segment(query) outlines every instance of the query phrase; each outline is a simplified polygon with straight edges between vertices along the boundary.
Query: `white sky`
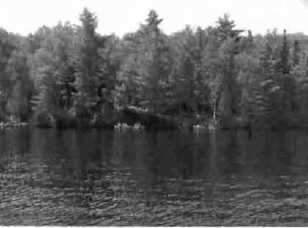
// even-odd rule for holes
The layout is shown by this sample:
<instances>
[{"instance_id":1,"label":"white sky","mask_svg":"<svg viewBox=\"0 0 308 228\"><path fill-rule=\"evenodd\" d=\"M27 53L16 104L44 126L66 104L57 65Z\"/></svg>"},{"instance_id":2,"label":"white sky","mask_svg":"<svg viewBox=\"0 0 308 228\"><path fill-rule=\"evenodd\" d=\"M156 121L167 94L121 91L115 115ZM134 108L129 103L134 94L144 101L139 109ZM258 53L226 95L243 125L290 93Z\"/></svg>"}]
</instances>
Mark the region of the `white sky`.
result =
<instances>
[{"instance_id":1,"label":"white sky","mask_svg":"<svg viewBox=\"0 0 308 228\"><path fill-rule=\"evenodd\" d=\"M0 0L0 26L10 32L19 33L23 35L34 32L43 25L54 26L60 21L64 22L69 21L74 24L79 24L79 16L82 11L83 7L87 7L90 11L95 12L99 21L98 33L107 34L114 33L121 36L127 32L135 31L139 26L139 24L144 22L150 9L156 10L160 18L164 19L160 27L168 34L183 29L188 24L194 27L200 26L204 28L210 25L214 25L218 18L225 13L229 13L231 17L236 23L238 28L245 29L250 29L255 33L259 33L263 34L269 29L277 28L280 33L284 27L288 33L301 32L308 34L308 0Z\"/></svg>"}]
</instances>

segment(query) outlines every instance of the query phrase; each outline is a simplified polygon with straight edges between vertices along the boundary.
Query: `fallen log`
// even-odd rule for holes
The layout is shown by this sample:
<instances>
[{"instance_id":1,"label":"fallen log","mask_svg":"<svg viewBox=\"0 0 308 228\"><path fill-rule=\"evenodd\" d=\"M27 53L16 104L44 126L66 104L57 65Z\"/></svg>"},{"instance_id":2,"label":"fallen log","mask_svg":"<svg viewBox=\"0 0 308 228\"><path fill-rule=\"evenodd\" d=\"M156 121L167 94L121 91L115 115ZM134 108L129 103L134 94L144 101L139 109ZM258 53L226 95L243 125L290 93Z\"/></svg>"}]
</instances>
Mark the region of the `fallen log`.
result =
<instances>
[{"instance_id":1,"label":"fallen log","mask_svg":"<svg viewBox=\"0 0 308 228\"><path fill-rule=\"evenodd\" d=\"M119 111L118 117L119 115L118 122L123 123L125 123L131 126L135 125L136 124L140 124L145 127L145 129L157 130L162 129L176 129L178 126L173 119L167 117L162 115L143 110L139 110L136 108L126 107Z\"/></svg>"}]
</instances>

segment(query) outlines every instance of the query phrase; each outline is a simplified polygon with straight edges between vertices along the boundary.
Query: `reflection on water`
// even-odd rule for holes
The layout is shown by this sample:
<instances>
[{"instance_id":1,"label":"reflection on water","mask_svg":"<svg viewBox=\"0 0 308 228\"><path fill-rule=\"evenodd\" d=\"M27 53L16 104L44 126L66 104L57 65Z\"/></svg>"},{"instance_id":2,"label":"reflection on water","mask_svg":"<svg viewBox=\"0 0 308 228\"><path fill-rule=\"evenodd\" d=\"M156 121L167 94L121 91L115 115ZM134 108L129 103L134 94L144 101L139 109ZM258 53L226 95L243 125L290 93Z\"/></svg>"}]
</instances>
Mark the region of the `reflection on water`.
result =
<instances>
[{"instance_id":1,"label":"reflection on water","mask_svg":"<svg viewBox=\"0 0 308 228\"><path fill-rule=\"evenodd\" d=\"M0 131L0 225L145 225L149 226L154 225L203 225L308 225L308 137L306 131L282 132L256 132L250 140L246 132L234 131L210 133L174 132L148 133L144 132L118 132L93 130L83 131L68 131L22 129Z\"/></svg>"}]
</instances>

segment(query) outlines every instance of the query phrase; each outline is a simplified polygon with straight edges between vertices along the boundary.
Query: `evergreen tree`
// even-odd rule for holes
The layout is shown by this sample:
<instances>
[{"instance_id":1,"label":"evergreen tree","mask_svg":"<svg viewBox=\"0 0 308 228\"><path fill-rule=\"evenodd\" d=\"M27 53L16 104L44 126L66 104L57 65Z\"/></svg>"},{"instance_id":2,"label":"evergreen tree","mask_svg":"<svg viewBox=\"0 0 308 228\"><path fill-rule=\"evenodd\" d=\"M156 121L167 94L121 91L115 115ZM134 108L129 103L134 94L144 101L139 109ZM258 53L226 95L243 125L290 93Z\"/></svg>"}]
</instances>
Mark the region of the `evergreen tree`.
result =
<instances>
[{"instance_id":1,"label":"evergreen tree","mask_svg":"<svg viewBox=\"0 0 308 228\"><path fill-rule=\"evenodd\" d=\"M79 19L83 23L77 34L76 48L77 52L75 54L76 85L78 92L76 99L76 107L77 115L83 118L92 118L93 114L101 112L104 104L107 101L111 103L110 98L110 93L113 86L110 86L109 83L113 83L113 80L110 80L111 76L108 67L108 63L106 59L105 44L106 38L98 36L96 33L97 23L97 17L86 8L85 8Z\"/></svg>"},{"instance_id":2,"label":"evergreen tree","mask_svg":"<svg viewBox=\"0 0 308 228\"><path fill-rule=\"evenodd\" d=\"M294 41L293 50L293 66L295 66L299 64L300 62L300 45L298 40L296 40Z\"/></svg>"},{"instance_id":3,"label":"evergreen tree","mask_svg":"<svg viewBox=\"0 0 308 228\"><path fill-rule=\"evenodd\" d=\"M290 69L289 64L289 46L286 33L286 30L284 30L283 33L283 42L280 55L280 59L279 66L278 66L280 69L282 74L289 74Z\"/></svg>"},{"instance_id":4,"label":"evergreen tree","mask_svg":"<svg viewBox=\"0 0 308 228\"><path fill-rule=\"evenodd\" d=\"M159 112L163 106L163 100L166 94L165 93L166 86L168 85L168 81L170 74L170 50L166 42L166 38L159 28L159 24L163 21L159 18L155 11L151 10L146 20L146 24L141 26L141 38L140 36L141 45L139 46L140 50L139 54L144 55L140 60L140 73L144 78L143 97L144 95L145 102L150 109L155 112Z\"/></svg>"},{"instance_id":5,"label":"evergreen tree","mask_svg":"<svg viewBox=\"0 0 308 228\"><path fill-rule=\"evenodd\" d=\"M221 88L222 92L222 95L220 103L220 111L223 117L229 117L238 113L238 105L237 98L238 100L236 89L237 91L236 79L235 56L239 51L239 42L241 38L240 34L243 30L234 30L235 25L233 21L229 19L228 15L224 15L224 18L219 18L217 27L216 29L218 37L220 37L221 44L219 50L223 63L223 76Z\"/></svg>"}]
</instances>

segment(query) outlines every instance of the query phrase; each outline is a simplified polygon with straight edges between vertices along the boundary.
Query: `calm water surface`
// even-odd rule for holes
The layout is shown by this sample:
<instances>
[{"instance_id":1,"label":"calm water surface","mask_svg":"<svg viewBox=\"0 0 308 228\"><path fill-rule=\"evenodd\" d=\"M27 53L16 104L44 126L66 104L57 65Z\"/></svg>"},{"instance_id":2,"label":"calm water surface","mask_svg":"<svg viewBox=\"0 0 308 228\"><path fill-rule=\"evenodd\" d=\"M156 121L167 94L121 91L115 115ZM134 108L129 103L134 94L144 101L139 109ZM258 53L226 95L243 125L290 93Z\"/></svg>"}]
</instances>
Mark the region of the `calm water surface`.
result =
<instances>
[{"instance_id":1,"label":"calm water surface","mask_svg":"<svg viewBox=\"0 0 308 228\"><path fill-rule=\"evenodd\" d=\"M153 133L128 131L118 132L94 130L80 131L68 130L64 131L29 129L0 131L0 225L97 225L101 226L112 225L165 225L205 226L210 225L277 225L308 226L308 135L306 131L272 132L254 132L250 140L246 132L236 131L224 131L215 133L169 132Z\"/></svg>"}]
</instances>

